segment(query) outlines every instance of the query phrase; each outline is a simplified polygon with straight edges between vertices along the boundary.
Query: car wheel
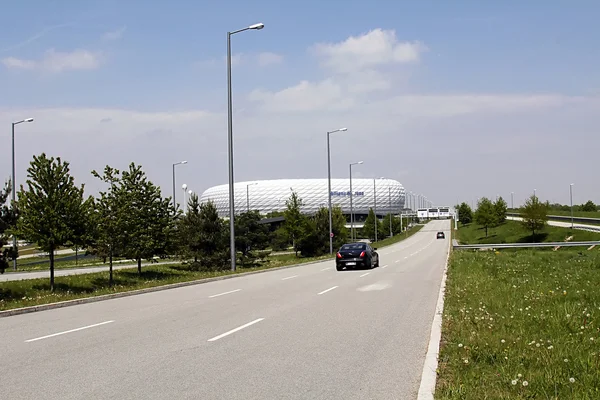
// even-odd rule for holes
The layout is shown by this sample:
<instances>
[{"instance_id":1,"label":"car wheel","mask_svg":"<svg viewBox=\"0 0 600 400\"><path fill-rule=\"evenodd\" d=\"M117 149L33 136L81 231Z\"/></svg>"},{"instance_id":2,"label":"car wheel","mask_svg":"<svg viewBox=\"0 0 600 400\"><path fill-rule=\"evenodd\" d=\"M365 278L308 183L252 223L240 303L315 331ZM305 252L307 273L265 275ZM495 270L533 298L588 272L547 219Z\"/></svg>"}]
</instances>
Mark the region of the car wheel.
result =
<instances>
[{"instance_id":1,"label":"car wheel","mask_svg":"<svg viewBox=\"0 0 600 400\"><path fill-rule=\"evenodd\" d=\"M342 271L343 267L339 265L336 265L337 272L338 271Z\"/></svg>"}]
</instances>

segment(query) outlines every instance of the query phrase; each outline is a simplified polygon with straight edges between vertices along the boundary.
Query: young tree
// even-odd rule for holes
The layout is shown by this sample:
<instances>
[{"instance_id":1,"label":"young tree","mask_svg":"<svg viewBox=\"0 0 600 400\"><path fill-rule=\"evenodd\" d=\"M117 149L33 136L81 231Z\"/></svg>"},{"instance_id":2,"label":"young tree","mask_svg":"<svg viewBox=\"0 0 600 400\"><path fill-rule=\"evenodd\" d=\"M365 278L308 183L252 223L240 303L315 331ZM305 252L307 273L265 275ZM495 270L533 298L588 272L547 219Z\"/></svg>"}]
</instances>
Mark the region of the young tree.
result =
<instances>
[{"instance_id":1,"label":"young tree","mask_svg":"<svg viewBox=\"0 0 600 400\"><path fill-rule=\"evenodd\" d=\"M292 242L297 257L299 250L297 245L297 241L302 232L306 218L301 212L302 200L298 196L296 192L292 192L291 196L286 202L287 208L284 213L285 221L284 226Z\"/></svg>"},{"instance_id":2,"label":"young tree","mask_svg":"<svg viewBox=\"0 0 600 400\"><path fill-rule=\"evenodd\" d=\"M193 259L195 264L197 264L200 257L202 257L203 250L202 241L202 220L200 210L201 208L197 194L193 193L188 202L188 212L179 221L177 232L179 239L179 253L182 258L187 259Z\"/></svg>"},{"instance_id":3,"label":"young tree","mask_svg":"<svg viewBox=\"0 0 600 400\"><path fill-rule=\"evenodd\" d=\"M332 227L334 235L333 242L334 250L339 248L347 242L349 233L348 228L346 228L346 219L344 215L340 206L333 206L332 209ZM328 249L328 244L329 240L328 209L324 209L327 216L327 222L325 234L327 245L327 251ZM326 218L322 214L318 214L320 218L324 219ZM324 226L321 222L319 226Z\"/></svg>"},{"instance_id":4,"label":"young tree","mask_svg":"<svg viewBox=\"0 0 600 400\"><path fill-rule=\"evenodd\" d=\"M200 252L200 263L204 266L209 266L214 269L221 269L227 262L230 258L229 253L229 234L226 230L225 222L218 216L217 208L211 200L200 205L199 220L199 235L198 248Z\"/></svg>"},{"instance_id":5,"label":"young tree","mask_svg":"<svg viewBox=\"0 0 600 400\"><path fill-rule=\"evenodd\" d=\"M297 240L297 247L303 256L310 257L318 256L322 254L325 246L324 245L323 237L319 237L319 232L317 225L318 218L314 217L304 218L301 223L301 227L300 234Z\"/></svg>"},{"instance_id":6,"label":"young tree","mask_svg":"<svg viewBox=\"0 0 600 400\"><path fill-rule=\"evenodd\" d=\"M598 208L591 200L588 200L588 201L580 207L581 211L588 212L595 212L599 209Z\"/></svg>"},{"instance_id":7,"label":"young tree","mask_svg":"<svg viewBox=\"0 0 600 400\"><path fill-rule=\"evenodd\" d=\"M390 219L391 221L391 228L392 226L391 234L394 235L396 231L396 229L394 229L395 219L392 214L388 213L383 219L380 226L381 228L378 233L378 239L380 240L391 236L390 233Z\"/></svg>"},{"instance_id":8,"label":"young tree","mask_svg":"<svg viewBox=\"0 0 600 400\"><path fill-rule=\"evenodd\" d=\"M68 161L63 162L60 157L56 158L47 158L43 152L40 156L35 156L28 169L27 190L21 186L17 205L20 215L17 225L17 229L19 236L31 242L37 243L41 249L49 253L50 261L50 289L54 292L54 258L56 249L73 241L75 233L85 218L85 210L83 198L84 188L83 184L80 188L75 186L74 179L70 174Z\"/></svg>"},{"instance_id":9,"label":"young tree","mask_svg":"<svg viewBox=\"0 0 600 400\"><path fill-rule=\"evenodd\" d=\"M464 202L460 204L460 206L456 209L458 209L458 213L459 221L462 225L466 225L472 222L473 220L473 213L471 207L466 203Z\"/></svg>"},{"instance_id":10,"label":"young tree","mask_svg":"<svg viewBox=\"0 0 600 400\"><path fill-rule=\"evenodd\" d=\"M290 240L287 232L283 226L281 226L272 232L270 236L270 240L273 250L279 251L283 250L287 250L290 243Z\"/></svg>"},{"instance_id":11,"label":"young tree","mask_svg":"<svg viewBox=\"0 0 600 400\"><path fill-rule=\"evenodd\" d=\"M244 263L250 258L252 258L252 250L261 250L265 249L268 243L268 229L266 225L260 224L261 216L259 211L250 211L241 214L235 219L236 227L235 229L236 235L235 241L236 245L236 250L242 253Z\"/></svg>"},{"instance_id":12,"label":"young tree","mask_svg":"<svg viewBox=\"0 0 600 400\"><path fill-rule=\"evenodd\" d=\"M536 195L532 195L521 209L520 214L522 218L522 224L524 228L532 232L532 235L534 242L536 237L536 231L542 230L545 226L548 219L548 204L540 202Z\"/></svg>"},{"instance_id":13,"label":"young tree","mask_svg":"<svg viewBox=\"0 0 600 400\"><path fill-rule=\"evenodd\" d=\"M372 208L369 211L368 215L364 222L364 226L362 230L364 236L368 238L372 241L375 241L375 224L379 223ZM378 226L378 238L381 237L383 238L383 231L382 233Z\"/></svg>"},{"instance_id":14,"label":"young tree","mask_svg":"<svg viewBox=\"0 0 600 400\"><path fill-rule=\"evenodd\" d=\"M494 211L496 218L496 224L501 225L499 224L503 224L506 220L508 207L506 201L500 196L496 201L494 204Z\"/></svg>"},{"instance_id":15,"label":"young tree","mask_svg":"<svg viewBox=\"0 0 600 400\"><path fill-rule=\"evenodd\" d=\"M488 198L484 197L485 198L480 199L478 203L475 217L476 223L484 227L485 227L486 237L488 236L488 228L496 223L496 216L494 206L492 202Z\"/></svg>"},{"instance_id":16,"label":"young tree","mask_svg":"<svg viewBox=\"0 0 600 400\"><path fill-rule=\"evenodd\" d=\"M141 265L142 259L152 260L156 256L165 256L169 247L169 241L174 239L174 215L169 199L162 197L160 189L147 179L140 166L130 163L128 171L122 171L119 190L117 194L120 198L120 203L124 208L123 252L123 256L137 261L139 274L141 275Z\"/></svg>"},{"instance_id":17,"label":"young tree","mask_svg":"<svg viewBox=\"0 0 600 400\"><path fill-rule=\"evenodd\" d=\"M9 206L7 202L8 197L11 192L12 188L10 180L5 184L5 187L0 192L0 274L5 272L10 262L17 257L17 249L14 249L12 245L9 247L5 247L9 241L8 233L16 227L17 216L15 208L13 204Z\"/></svg>"}]
</instances>

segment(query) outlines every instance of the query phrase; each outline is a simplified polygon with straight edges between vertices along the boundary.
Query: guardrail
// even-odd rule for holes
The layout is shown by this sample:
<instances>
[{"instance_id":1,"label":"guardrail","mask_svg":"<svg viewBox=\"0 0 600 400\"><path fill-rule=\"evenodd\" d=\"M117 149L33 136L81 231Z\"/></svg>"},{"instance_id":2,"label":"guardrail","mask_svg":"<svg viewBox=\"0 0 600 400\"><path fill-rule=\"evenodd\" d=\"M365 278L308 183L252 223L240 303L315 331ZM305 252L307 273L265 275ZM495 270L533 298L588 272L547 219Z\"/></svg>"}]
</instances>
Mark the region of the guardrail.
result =
<instances>
[{"instance_id":1,"label":"guardrail","mask_svg":"<svg viewBox=\"0 0 600 400\"><path fill-rule=\"evenodd\" d=\"M600 224L600 218L578 217L573 217L573 221L575 222L588 223L593 222L599 224ZM572 217L568 216L556 215L548 215L548 219L553 220L570 222ZM521 217L520 213L509 212L505 215L515 217Z\"/></svg>"},{"instance_id":2,"label":"guardrail","mask_svg":"<svg viewBox=\"0 0 600 400\"><path fill-rule=\"evenodd\" d=\"M489 244L467 244L461 245L456 242L456 240L453 240L453 248L458 250L463 249L491 249L514 248L534 248L557 247L587 247L600 245L600 241L567 242L557 242L535 243L511 243Z\"/></svg>"}]
</instances>

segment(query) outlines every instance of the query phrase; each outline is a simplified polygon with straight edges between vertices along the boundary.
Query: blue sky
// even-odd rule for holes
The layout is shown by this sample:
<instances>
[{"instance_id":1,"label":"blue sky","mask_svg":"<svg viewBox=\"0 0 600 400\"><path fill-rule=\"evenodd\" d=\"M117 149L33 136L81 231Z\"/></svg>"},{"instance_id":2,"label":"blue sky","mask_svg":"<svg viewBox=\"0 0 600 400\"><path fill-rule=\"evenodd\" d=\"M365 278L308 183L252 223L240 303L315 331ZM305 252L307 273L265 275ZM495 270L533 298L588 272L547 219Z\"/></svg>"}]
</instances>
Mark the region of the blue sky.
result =
<instances>
[{"instance_id":1,"label":"blue sky","mask_svg":"<svg viewBox=\"0 0 600 400\"><path fill-rule=\"evenodd\" d=\"M89 175L89 170L108 164L123 167L133 160L145 166L149 176L169 192L169 164L178 158L198 158L181 172L182 179L199 191L226 180L225 33L258 22L266 23L264 30L245 32L233 37L233 54L240 59L233 69L237 172L236 180L286 177L320 177L324 174L319 132L349 124L349 139L341 139L334 173L343 178L347 161L365 151L376 156L365 157L364 176L387 175L439 202L454 203L456 199L526 191L537 186L539 196L566 202L569 181L578 177L580 194L600 201L600 190L586 183L588 170L592 169L590 144L598 144L596 132L600 88L598 2L534 1L483 2L479 1L351 1L253 2L29 0L4 1L1 14L11 15L0 26L0 122L4 126L33 112L37 122L25 127L18 153L22 161L41 150L72 160L74 173L94 191L100 186ZM395 151L426 136L438 144L425 155L414 151L397 158ZM438 172L439 163L451 164L443 171L456 177L469 170L475 181L456 186ZM411 55L391 57L392 50L403 43ZM350 49L347 40L351 37L366 39ZM9 159L1 157L0 168L9 173ZM567 167L557 168L555 159L568 160ZM19 163L19 176L24 177L26 162ZM0 131L0 141L9 138L8 132ZM567 188L556 189L557 180Z\"/></svg>"}]
</instances>

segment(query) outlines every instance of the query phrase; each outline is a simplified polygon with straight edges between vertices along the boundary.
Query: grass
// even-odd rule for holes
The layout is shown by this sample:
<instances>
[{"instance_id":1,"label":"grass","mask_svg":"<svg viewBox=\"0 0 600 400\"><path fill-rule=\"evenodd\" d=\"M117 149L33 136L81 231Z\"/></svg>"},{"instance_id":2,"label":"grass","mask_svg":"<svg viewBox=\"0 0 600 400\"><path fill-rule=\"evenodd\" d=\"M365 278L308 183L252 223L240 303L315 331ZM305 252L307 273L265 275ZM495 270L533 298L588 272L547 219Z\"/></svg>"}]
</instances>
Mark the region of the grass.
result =
<instances>
[{"instance_id":1,"label":"grass","mask_svg":"<svg viewBox=\"0 0 600 400\"><path fill-rule=\"evenodd\" d=\"M376 247L379 248L391 245L399 242L406 239L411 236L415 234L422 229L424 225L414 225L413 227L407 230L403 233L372 243L372 247Z\"/></svg>"},{"instance_id":2,"label":"grass","mask_svg":"<svg viewBox=\"0 0 600 400\"><path fill-rule=\"evenodd\" d=\"M600 252L571 250L558 252L542 252L534 250L522 250L517 252L484 252L462 251L452 252L447 281L436 393L435 399L600 399L600 292L597 287L600 276Z\"/></svg>"},{"instance_id":3,"label":"grass","mask_svg":"<svg viewBox=\"0 0 600 400\"><path fill-rule=\"evenodd\" d=\"M533 237L531 232L524 229L520 221L516 221L508 220L500 226L488 229L488 236L486 237L484 228L474 223L464 225L460 225L456 235L457 240L462 244L484 244L507 243L553 242L565 241L567 237L572 236L571 241L589 241L600 240L600 233L560 227L551 226L547 226Z\"/></svg>"}]
</instances>

